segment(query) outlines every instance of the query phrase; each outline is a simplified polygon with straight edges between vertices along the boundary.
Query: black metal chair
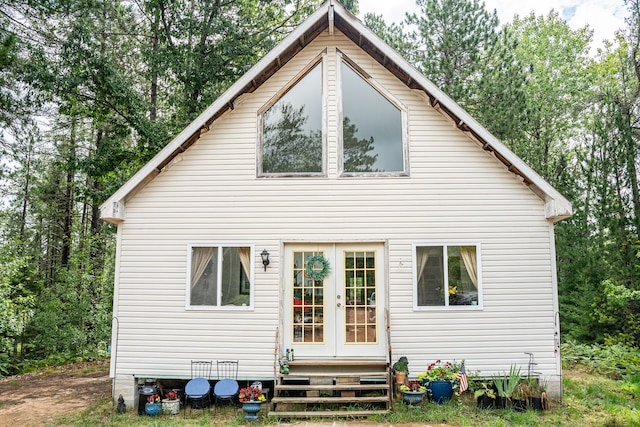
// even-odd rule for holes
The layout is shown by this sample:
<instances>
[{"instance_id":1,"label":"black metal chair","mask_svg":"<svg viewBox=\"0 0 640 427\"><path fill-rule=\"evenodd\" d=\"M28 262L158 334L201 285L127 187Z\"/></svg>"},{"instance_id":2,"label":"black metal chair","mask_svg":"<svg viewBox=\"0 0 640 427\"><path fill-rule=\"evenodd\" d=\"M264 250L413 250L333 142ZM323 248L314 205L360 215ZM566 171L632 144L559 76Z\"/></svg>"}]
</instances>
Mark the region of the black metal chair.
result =
<instances>
[{"instance_id":1,"label":"black metal chair","mask_svg":"<svg viewBox=\"0 0 640 427\"><path fill-rule=\"evenodd\" d=\"M186 408L189 401L191 401L191 410L195 407L201 407L204 415L204 408L210 409L211 399L210 395L211 391L211 387L209 381L211 377L212 365L212 361L191 361L191 380L185 385L184 400L184 415L186 418Z\"/></svg>"},{"instance_id":2,"label":"black metal chair","mask_svg":"<svg viewBox=\"0 0 640 427\"><path fill-rule=\"evenodd\" d=\"M217 361L217 369L218 381L214 387L214 396L215 400L214 405L214 412L217 411L218 403L226 401L234 405L235 410L237 410L235 399L239 391L239 385L237 381L238 365L238 360L232 361L227 360L225 361Z\"/></svg>"}]
</instances>

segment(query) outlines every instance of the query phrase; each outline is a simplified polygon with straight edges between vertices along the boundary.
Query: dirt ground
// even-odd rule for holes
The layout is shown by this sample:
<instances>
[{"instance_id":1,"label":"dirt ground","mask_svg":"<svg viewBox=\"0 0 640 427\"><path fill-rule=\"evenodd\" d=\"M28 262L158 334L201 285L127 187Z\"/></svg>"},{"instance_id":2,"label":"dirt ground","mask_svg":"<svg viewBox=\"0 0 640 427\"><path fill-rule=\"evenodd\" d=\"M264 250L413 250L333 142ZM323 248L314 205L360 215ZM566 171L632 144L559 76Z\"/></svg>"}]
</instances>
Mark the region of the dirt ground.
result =
<instances>
[{"instance_id":1,"label":"dirt ground","mask_svg":"<svg viewBox=\"0 0 640 427\"><path fill-rule=\"evenodd\" d=\"M43 426L48 422L59 416L79 411L89 406L91 402L110 396L112 383L108 375L108 362L90 363L69 365L39 372L4 378L0 378L0 427L34 426Z\"/></svg>"}]
</instances>

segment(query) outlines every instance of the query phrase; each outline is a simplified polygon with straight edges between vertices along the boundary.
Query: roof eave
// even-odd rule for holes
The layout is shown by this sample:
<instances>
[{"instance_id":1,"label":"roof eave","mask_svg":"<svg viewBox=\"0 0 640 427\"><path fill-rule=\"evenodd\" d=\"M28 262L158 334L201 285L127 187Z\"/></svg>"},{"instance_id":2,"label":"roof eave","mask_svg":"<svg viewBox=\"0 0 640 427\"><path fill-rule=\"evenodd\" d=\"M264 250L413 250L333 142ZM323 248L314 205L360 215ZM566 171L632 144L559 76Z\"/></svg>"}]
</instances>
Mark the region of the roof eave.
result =
<instances>
[{"instance_id":1,"label":"roof eave","mask_svg":"<svg viewBox=\"0 0 640 427\"><path fill-rule=\"evenodd\" d=\"M336 27L383 66L409 87L425 94L434 108L451 119L457 128L466 133L486 151L491 154L545 202L545 214L547 219L555 222L572 215L571 203L509 149L492 135L464 110L368 28L357 18L338 3L329 0L301 24L277 46L258 62L130 179L105 202L100 207L102 220L116 223L124 220L124 202L166 168L171 166L174 158L198 140L203 133L207 132L218 118L233 108L237 99L244 94L253 92L325 29Z\"/></svg>"}]
</instances>

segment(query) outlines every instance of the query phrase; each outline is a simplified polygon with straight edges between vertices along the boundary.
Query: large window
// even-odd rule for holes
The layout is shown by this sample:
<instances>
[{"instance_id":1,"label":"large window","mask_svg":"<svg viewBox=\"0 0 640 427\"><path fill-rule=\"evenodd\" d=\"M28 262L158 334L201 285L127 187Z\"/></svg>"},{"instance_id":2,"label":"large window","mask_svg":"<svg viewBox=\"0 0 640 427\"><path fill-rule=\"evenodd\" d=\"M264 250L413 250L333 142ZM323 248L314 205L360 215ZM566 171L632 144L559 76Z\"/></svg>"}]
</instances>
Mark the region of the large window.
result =
<instances>
[{"instance_id":1,"label":"large window","mask_svg":"<svg viewBox=\"0 0 640 427\"><path fill-rule=\"evenodd\" d=\"M341 67L343 116L342 121L342 149L343 171L345 175L363 173L394 173L405 172L404 148L401 110L378 91L349 65L343 61Z\"/></svg>"},{"instance_id":2,"label":"large window","mask_svg":"<svg viewBox=\"0 0 640 427\"><path fill-rule=\"evenodd\" d=\"M322 102L322 61L316 65L262 114L262 153L261 174L272 174L317 175L323 173Z\"/></svg>"},{"instance_id":3,"label":"large window","mask_svg":"<svg viewBox=\"0 0 640 427\"><path fill-rule=\"evenodd\" d=\"M199 307L250 307L252 290L251 277L252 256L250 247L206 246L198 246L192 245L190 249L189 304L190 308Z\"/></svg>"},{"instance_id":4,"label":"large window","mask_svg":"<svg viewBox=\"0 0 640 427\"><path fill-rule=\"evenodd\" d=\"M415 260L414 264L416 281L415 295L416 305L422 307L478 306L480 300L479 259L477 245L440 245L428 246L416 245L415 250Z\"/></svg>"}]
</instances>

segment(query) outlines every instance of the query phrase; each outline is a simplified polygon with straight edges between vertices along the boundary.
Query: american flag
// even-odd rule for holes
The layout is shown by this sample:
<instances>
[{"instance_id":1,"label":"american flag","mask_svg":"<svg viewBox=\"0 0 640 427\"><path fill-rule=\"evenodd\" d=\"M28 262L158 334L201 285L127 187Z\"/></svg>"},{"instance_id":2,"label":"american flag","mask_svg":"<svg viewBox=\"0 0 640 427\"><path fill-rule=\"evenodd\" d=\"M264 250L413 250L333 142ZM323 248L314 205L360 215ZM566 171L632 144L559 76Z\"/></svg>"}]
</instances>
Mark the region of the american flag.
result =
<instances>
[{"instance_id":1,"label":"american flag","mask_svg":"<svg viewBox=\"0 0 640 427\"><path fill-rule=\"evenodd\" d=\"M457 375L457 381L458 379L460 385L459 392L462 393L466 390L468 389L468 383L465 366L463 361L460 367L459 371Z\"/></svg>"}]
</instances>

